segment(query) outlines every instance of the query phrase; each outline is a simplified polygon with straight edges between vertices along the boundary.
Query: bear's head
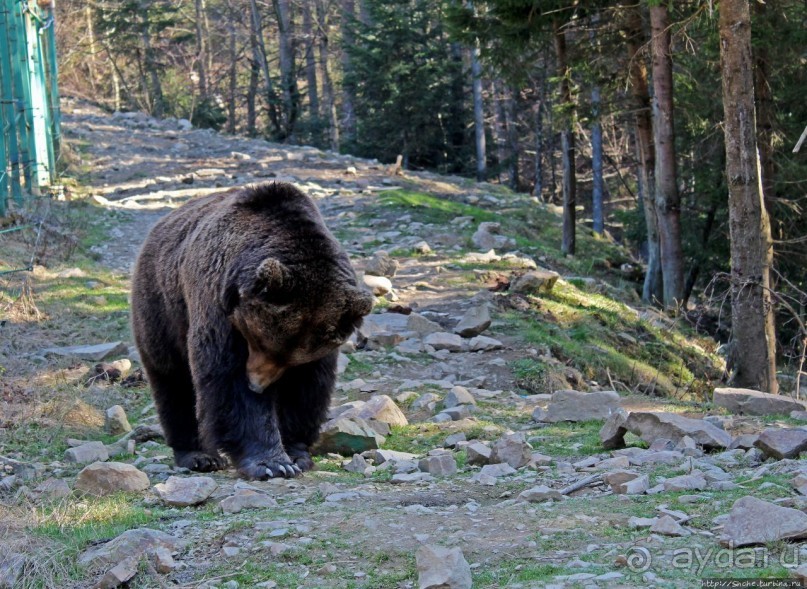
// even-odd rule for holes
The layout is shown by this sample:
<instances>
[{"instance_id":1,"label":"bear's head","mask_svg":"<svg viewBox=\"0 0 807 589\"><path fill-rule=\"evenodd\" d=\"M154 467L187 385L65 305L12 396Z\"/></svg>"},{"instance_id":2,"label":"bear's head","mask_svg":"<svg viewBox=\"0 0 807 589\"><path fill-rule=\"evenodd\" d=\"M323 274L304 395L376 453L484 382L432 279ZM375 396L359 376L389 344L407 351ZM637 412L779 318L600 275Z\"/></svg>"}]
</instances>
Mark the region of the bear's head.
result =
<instances>
[{"instance_id":1,"label":"bear's head","mask_svg":"<svg viewBox=\"0 0 807 589\"><path fill-rule=\"evenodd\" d=\"M246 369L250 387L254 392L261 392L281 377L287 368L308 363L326 356L344 343L361 324L363 317L371 312L374 299L371 293L357 286L354 274L336 261L321 261L315 264L304 264L289 266L274 258L266 258L259 263L255 271L240 275L240 279L225 290L225 307L235 328L245 339L249 349Z\"/></svg>"}]
</instances>

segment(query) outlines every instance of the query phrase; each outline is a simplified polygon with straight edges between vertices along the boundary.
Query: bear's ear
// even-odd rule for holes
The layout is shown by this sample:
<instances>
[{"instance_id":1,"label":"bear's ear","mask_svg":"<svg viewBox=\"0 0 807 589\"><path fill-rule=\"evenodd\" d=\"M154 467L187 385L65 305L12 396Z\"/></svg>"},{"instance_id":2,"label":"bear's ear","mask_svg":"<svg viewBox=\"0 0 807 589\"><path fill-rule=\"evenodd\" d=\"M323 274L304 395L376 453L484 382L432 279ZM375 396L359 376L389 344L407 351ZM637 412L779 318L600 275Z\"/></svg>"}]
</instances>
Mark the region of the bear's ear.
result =
<instances>
[{"instance_id":1,"label":"bear's ear","mask_svg":"<svg viewBox=\"0 0 807 589\"><path fill-rule=\"evenodd\" d=\"M260 290L264 290L273 293L290 292L294 287L294 283L293 276L288 267L278 260L274 258L267 258L261 262L257 269L256 274L257 286Z\"/></svg>"}]
</instances>

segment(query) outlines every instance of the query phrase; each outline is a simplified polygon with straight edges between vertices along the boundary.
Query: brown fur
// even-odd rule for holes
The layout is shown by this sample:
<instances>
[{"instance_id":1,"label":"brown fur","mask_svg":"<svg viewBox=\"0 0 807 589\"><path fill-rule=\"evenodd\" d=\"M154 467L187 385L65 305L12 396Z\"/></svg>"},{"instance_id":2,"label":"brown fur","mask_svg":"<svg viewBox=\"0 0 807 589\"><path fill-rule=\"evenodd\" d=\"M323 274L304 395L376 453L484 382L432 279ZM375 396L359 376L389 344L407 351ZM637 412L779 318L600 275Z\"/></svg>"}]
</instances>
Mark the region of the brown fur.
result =
<instances>
[{"instance_id":1,"label":"brown fur","mask_svg":"<svg viewBox=\"0 0 807 589\"><path fill-rule=\"evenodd\" d=\"M313 201L289 184L273 184L204 197L190 202L163 218L147 236L134 272L132 298L132 322L135 339L152 388L159 415L177 464L196 470L216 470L225 464L220 451L230 458L244 477L292 476L312 466L309 451L327 411L334 384L337 349L372 308L372 296L357 287L355 274L345 253L327 229Z\"/></svg>"}]
</instances>

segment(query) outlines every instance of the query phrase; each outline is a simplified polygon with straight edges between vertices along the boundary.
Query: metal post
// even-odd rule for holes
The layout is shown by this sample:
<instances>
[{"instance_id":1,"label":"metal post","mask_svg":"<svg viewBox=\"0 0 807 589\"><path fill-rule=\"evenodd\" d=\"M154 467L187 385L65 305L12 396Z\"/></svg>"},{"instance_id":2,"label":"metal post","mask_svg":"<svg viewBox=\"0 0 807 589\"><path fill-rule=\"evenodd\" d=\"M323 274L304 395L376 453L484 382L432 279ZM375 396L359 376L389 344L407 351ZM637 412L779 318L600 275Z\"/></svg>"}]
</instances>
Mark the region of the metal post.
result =
<instances>
[{"instance_id":1,"label":"metal post","mask_svg":"<svg viewBox=\"0 0 807 589\"><path fill-rule=\"evenodd\" d=\"M35 20L36 15L30 11L28 0L19 0L25 28L25 35L26 45L25 49L28 78L28 93L31 117L31 132L29 136L33 158L33 184L29 189L34 194L38 194L41 187L50 185L50 164L52 157L48 150L49 140L49 125L44 87L44 71L42 67L38 32Z\"/></svg>"},{"instance_id":2,"label":"metal post","mask_svg":"<svg viewBox=\"0 0 807 589\"><path fill-rule=\"evenodd\" d=\"M43 10L47 23L43 30L47 41L45 47L49 101L51 124L52 147L57 160L60 156L61 142L61 122L60 99L58 84L58 67L55 37L55 0L51 0L50 5ZM55 173L55 160L51 170Z\"/></svg>"},{"instance_id":3,"label":"metal post","mask_svg":"<svg viewBox=\"0 0 807 589\"><path fill-rule=\"evenodd\" d=\"M12 12L12 0L2 0L2 6L0 6L0 68L4 73L0 77L0 105L2 116L2 133L7 146L6 153L8 164L7 171L10 167L10 180L12 196L17 203L22 201L20 166L20 156L18 147L17 110L15 106L13 86L13 74L11 54L11 31L13 27Z\"/></svg>"}]
</instances>

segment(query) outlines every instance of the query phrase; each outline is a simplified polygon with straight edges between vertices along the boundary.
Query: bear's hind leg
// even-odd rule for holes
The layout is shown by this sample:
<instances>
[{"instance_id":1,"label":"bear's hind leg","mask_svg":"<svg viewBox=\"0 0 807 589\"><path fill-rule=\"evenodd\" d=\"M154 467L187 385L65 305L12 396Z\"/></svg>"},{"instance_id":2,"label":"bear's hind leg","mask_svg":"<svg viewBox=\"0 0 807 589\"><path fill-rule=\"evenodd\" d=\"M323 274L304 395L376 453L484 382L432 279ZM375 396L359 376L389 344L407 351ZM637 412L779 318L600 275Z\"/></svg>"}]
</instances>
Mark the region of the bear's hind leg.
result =
<instances>
[{"instance_id":1,"label":"bear's hind leg","mask_svg":"<svg viewBox=\"0 0 807 589\"><path fill-rule=\"evenodd\" d=\"M315 467L310 454L310 448L318 439L321 425L326 419L336 378L336 362L339 352L335 352L322 359L305 365L289 369L277 384L276 391L276 405L280 430L285 450L297 466L305 472Z\"/></svg>"},{"instance_id":2,"label":"bear's hind leg","mask_svg":"<svg viewBox=\"0 0 807 589\"><path fill-rule=\"evenodd\" d=\"M208 472L224 469L228 462L214 449L205 449L200 441L199 430L195 409L195 397L191 377L187 371L175 370L167 375L147 366L146 368L158 412L165 434L167 444L173 449L175 462L177 466L200 472Z\"/></svg>"}]
</instances>

